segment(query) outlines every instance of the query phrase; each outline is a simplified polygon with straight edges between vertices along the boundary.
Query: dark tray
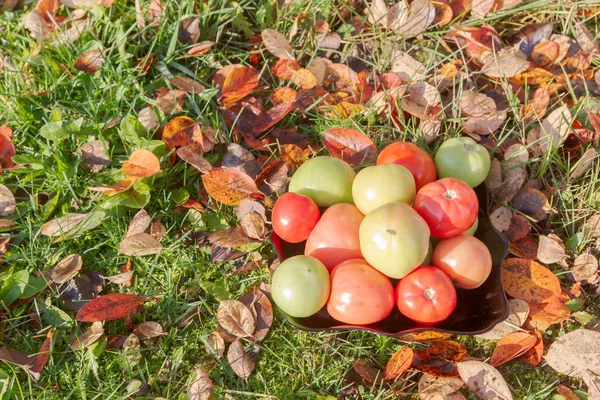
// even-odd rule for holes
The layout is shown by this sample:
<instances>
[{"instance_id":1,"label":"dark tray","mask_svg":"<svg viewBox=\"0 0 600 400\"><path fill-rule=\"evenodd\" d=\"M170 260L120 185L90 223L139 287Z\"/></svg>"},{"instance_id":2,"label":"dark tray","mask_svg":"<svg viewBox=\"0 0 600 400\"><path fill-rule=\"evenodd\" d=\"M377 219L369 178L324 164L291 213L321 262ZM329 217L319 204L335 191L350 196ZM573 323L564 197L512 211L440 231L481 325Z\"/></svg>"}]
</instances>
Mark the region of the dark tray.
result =
<instances>
[{"instance_id":1,"label":"dark tray","mask_svg":"<svg viewBox=\"0 0 600 400\"><path fill-rule=\"evenodd\" d=\"M295 318L280 311L291 325L299 329L310 331L359 330L390 336L398 337L402 336L409 337L413 334L425 331L430 331L446 334L457 334L472 335L484 333L490 330L497 324L506 319L508 315L508 305L501 278L501 268L509 246L508 239L494 228L489 219L488 206L488 194L486 188L484 183L475 188L480 203L479 218L479 225L475 236L486 244L491 254L493 264L491 274L482 286L472 290L457 289L457 296L458 300L456 309L448 319L434 326L423 326L405 317L394 307L391 315L378 323L367 325L350 325L342 323L332 318L328 313L325 307L316 314L305 318ZM305 242L294 244L286 242L273 233L270 238L272 244L280 261L293 256L303 254ZM394 286L398 280L392 280Z\"/></svg>"}]
</instances>

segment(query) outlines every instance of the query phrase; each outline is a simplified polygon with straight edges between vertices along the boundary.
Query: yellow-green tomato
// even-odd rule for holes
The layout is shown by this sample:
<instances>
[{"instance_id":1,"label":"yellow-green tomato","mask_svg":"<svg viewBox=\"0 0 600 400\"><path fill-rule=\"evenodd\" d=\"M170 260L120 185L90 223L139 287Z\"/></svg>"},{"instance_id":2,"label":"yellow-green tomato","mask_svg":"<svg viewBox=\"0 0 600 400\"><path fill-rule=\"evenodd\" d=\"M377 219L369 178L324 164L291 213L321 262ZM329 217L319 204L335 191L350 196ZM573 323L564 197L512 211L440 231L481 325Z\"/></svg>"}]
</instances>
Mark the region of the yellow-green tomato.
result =
<instances>
[{"instance_id":1,"label":"yellow-green tomato","mask_svg":"<svg viewBox=\"0 0 600 400\"><path fill-rule=\"evenodd\" d=\"M489 172L491 163L489 154L486 148L478 144L471 137L461 137L446 140L439 148L435 156L435 162L438 178L452 177L463 181L473 188L484 182Z\"/></svg>"},{"instance_id":2,"label":"yellow-green tomato","mask_svg":"<svg viewBox=\"0 0 600 400\"><path fill-rule=\"evenodd\" d=\"M478 226L478 217L477 217L473 225L467 231L463 232L463 234L472 236L476 233Z\"/></svg>"},{"instance_id":3,"label":"yellow-green tomato","mask_svg":"<svg viewBox=\"0 0 600 400\"><path fill-rule=\"evenodd\" d=\"M316 313L326 304L330 294L330 279L329 272L321 262L313 257L302 255L289 258L283 261L275 271L272 278L272 296L275 303L282 311L291 316L296 317L307 317Z\"/></svg>"},{"instance_id":4,"label":"yellow-green tomato","mask_svg":"<svg viewBox=\"0 0 600 400\"><path fill-rule=\"evenodd\" d=\"M361 250L366 261L381 272L392 278L399 279L404 277L423 262L426 258L429 247L430 230L427 224L414 209L405 203L396 202L384 205L367 214L360 225L359 234Z\"/></svg>"},{"instance_id":5,"label":"yellow-green tomato","mask_svg":"<svg viewBox=\"0 0 600 400\"><path fill-rule=\"evenodd\" d=\"M366 214L385 204L396 202L401 202L412 204L416 194L416 189L414 177L408 169L400 165L392 163L387 163L365 168L359 172L353 182L352 191L354 203L363 214Z\"/></svg>"},{"instance_id":6,"label":"yellow-green tomato","mask_svg":"<svg viewBox=\"0 0 600 400\"><path fill-rule=\"evenodd\" d=\"M353 204L352 193L352 184L356 174L350 165L343 161L332 157L320 156L311 159L302 164L291 178L288 191L293 192L309 197L320 207L327 207L337 203L348 203Z\"/></svg>"}]
</instances>

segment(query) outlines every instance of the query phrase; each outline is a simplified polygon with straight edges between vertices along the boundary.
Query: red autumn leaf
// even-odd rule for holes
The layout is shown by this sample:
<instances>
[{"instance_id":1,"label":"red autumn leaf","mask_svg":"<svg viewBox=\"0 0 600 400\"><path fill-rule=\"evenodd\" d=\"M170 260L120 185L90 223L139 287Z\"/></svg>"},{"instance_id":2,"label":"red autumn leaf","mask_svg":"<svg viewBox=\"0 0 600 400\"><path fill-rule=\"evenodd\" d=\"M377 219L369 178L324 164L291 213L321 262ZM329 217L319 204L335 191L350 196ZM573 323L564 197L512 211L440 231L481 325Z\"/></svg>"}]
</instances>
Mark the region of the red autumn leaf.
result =
<instances>
[{"instance_id":1,"label":"red autumn leaf","mask_svg":"<svg viewBox=\"0 0 600 400\"><path fill-rule=\"evenodd\" d=\"M144 302L148 300L148 298L131 294L121 293L112 293L103 296L99 296L86 303L79 311L76 317L76 321L87 322L106 321L119 319L126 317Z\"/></svg>"},{"instance_id":2,"label":"red autumn leaf","mask_svg":"<svg viewBox=\"0 0 600 400\"><path fill-rule=\"evenodd\" d=\"M384 373L384 380L392 380L397 378L401 374L407 370L411 365L413 357L414 352L409 346L404 346L394 353L388 362L385 368Z\"/></svg>"},{"instance_id":3,"label":"red autumn leaf","mask_svg":"<svg viewBox=\"0 0 600 400\"><path fill-rule=\"evenodd\" d=\"M453 377L458 376L458 370L455 362L444 359L440 357L429 357L426 350L419 350L414 352L411 368L427 373L427 374L439 377Z\"/></svg>"},{"instance_id":4,"label":"red autumn leaf","mask_svg":"<svg viewBox=\"0 0 600 400\"><path fill-rule=\"evenodd\" d=\"M589 110L586 110L591 124L595 130L596 134L600 135L600 115L595 114Z\"/></svg>"},{"instance_id":5,"label":"red autumn leaf","mask_svg":"<svg viewBox=\"0 0 600 400\"><path fill-rule=\"evenodd\" d=\"M451 41L456 41L460 47L464 47L468 56L479 62L481 62L489 53L489 51L497 51L501 49L502 45L497 31L491 26L484 25L478 28L472 27L466 27L459 30L455 30L445 35L445 38Z\"/></svg>"},{"instance_id":6,"label":"red autumn leaf","mask_svg":"<svg viewBox=\"0 0 600 400\"><path fill-rule=\"evenodd\" d=\"M524 362L530 365L536 366L540 364L542 360L544 349L544 345L543 338L541 332L535 329L533 333L537 336L538 340L536 344L521 356L519 359Z\"/></svg>"},{"instance_id":7,"label":"red autumn leaf","mask_svg":"<svg viewBox=\"0 0 600 400\"><path fill-rule=\"evenodd\" d=\"M521 331L511 333L502 338L497 344L492 355L490 362L492 366L498 366L518 357L526 352L537 344L538 340L537 336L531 334L526 332L519 332Z\"/></svg>"},{"instance_id":8,"label":"red autumn leaf","mask_svg":"<svg viewBox=\"0 0 600 400\"><path fill-rule=\"evenodd\" d=\"M510 243L510 247L509 249L510 253L518 257L525 259L534 260L537 258L538 248L538 244L530 236L526 236L526 237Z\"/></svg>"},{"instance_id":9,"label":"red autumn leaf","mask_svg":"<svg viewBox=\"0 0 600 400\"><path fill-rule=\"evenodd\" d=\"M204 41L194 46L188 50L186 54L189 56L198 56L207 53L215 44L215 42L208 41Z\"/></svg>"},{"instance_id":10,"label":"red autumn leaf","mask_svg":"<svg viewBox=\"0 0 600 400\"><path fill-rule=\"evenodd\" d=\"M11 168L13 165L12 158L16 153L11 137L12 131L9 127L3 126L0 128L6 128L0 130L0 168Z\"/></svg>"},{"instance_id":11,"label":"red autumn leaf","mask_svg":"<svg viewBox=\"0 0 600 400\"><path fill-rule=\"evenodd\" d=\"M263 133L272 127L277 123L283 119L294 107L293 103L284 103L276 105L270 109L265 113L261 114L257 121L253 126L254 133L257 134Z\"/></svg>"},{"instance_id":12,"label":"red autumn leaf","mask_svg":"<svg viewBox=\"0 0 600 400\"><path fill-rule=\"evenodd\" d=\"M273 75L277 78L281 80L290 80L293 76L295 71L301 70L301 67L296 60L280 59L273 65L272 70Z\"/></svg>"},{"instance_id":13,"label":"red autumn leaf","mask_svg":"<svg viewBox=\"0 0 600 400\"><path fill-rule=\"evenodd\" d=\"M502 270L502 280L506 293L515 298L523 300L532 303L546 301L552 297L560 295L562 291L559 280L549 269L534 261L517 258L513 258L505 261Z\"/></svg>"},{"instance_id":14,"label":"red autumn leaf","mask_svg":"<svg viewBox=\"0 0 600 400\"><path fill-rule=\"evenodd\" d=\"M377 149L374 143L366 136L357 130L348 128L333 128L326 130L323 134L323 142L328 151L335 157L343 160L353 166L374 160L377 156Z\"/></svg>"},{"instance_id":15,"label":"red autumn leaf","mask_svg":"<svg viewBox=\"0 0 600 400\"><path fill-rule=\"evenodd\" d=\"M232 105L252 93L259 86L259 74L257 70L252 67L240 66L233 69L227 76L224 81L219 102L226 106Z\"/></svg>"},{"instance_id":16,"label":"red autumn leaf","mask_svg":"<svg viewBox=\"0 0 600 400\"><path fill-rule=\"evenodd\" d=\"M202 181L207 192L212 197L217 201L227 205L237 205L242 200L247 198L258 199L265 197L258 190L254 180L245 173L239 170L230 168L215 168L202 175Z\"/></svg>"},{"instance_id":17,"label":"red autumn leaf","mask_svg":"<svg viewBox=\"0 0 600 400\"><path fill-rule=\"evenodd\" d=\"M50 350L54 328L52 328L47 334L46 338L40 347L33 366L30 370L36 373L40 373L43 369L47 363L50 356Z\"/></svg>"},{"instance_id":18,"label":"red autumn leaf","mask_svg":"<svg viewBox=\"0 0 600 400\"><path fill-rule=\"evenodd\" d=\"M430 357L440 357L452 361L460 361L467 355L466 347L464 344L448 340L441 340L435 342L431 344L427 350L427 355Z\"/></svg>"}]
</instances>

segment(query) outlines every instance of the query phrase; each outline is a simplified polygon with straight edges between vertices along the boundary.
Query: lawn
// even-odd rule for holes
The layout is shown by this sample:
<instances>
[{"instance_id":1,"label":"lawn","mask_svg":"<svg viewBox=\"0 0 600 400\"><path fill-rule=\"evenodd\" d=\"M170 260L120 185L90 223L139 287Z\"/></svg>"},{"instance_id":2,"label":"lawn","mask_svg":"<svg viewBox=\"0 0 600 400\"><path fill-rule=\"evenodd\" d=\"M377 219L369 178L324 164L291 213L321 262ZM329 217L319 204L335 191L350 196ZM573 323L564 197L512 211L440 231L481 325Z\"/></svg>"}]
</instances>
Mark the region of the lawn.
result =
<instances>
[{"instance_id":1,"label":"lawn","mask_svg":"<svg viewBox=\"0 0 600 400\"><path fill-rule=\"evenodd\" d=\"M279 262L268 240L270 211L294 170L309 157L330 154L322 133L332 128L347 128L336 140L350 149L336 156L347 157L367 140L380 150L393 141L410 140L433 155L446 138L470 135L489 150L493 166L487 181L494 225L509 238L514 265L538 268L532 277L517 269L515 282L505 281L507 293L527 305L530 318L512 319L508 331L541 336L533 344L550 358L514 359L497 366L515 399L600 399L600 310L598 281L600 165L596 154L600 132L600 7L597 1L474 1L472 12L467 1L415 1L401 26L387 26L388 10L357 0L225 1L113 0L5 1L0 16L0 199L0 399L105 399L148 398L185 399L195 390L194 399L271 399L398 398L475 399L479 396L465 385L457 392L423 394L422 373L413 367L392 381L378 379L393 353L407 346L417 353L430 345L362 332L307 332L294 329L277 311L265 340L240 339L245 365L256 364L246 377L213 343L220 343L217 316L223 300L237 300L254 287L266 288ZM557 366L548 353L557 339L580 330L591 359L585 376ZM95 341L89 319L81 318L81 306L96 295L119 293L146 297L96 310L119 317L95 325ZM465 347L468 360L490 363L498 339L459 335L448 339ZM518 292L552 283L556 288L552 299L520 298ZM240 187L226 181L232 176L214 174L220 166L235 168L251 179ZM253 207L264 207L267 221L234 205L242 198ZM424 24L415 4L429 6L437 18ZM577 364L582 349L567 349L563 365ZM212 392L197 389L204 370L212 383ZM515 44L528 55L494 53ZM328 81L329 63L353 70L333 69L336 79ZM263 42L267 28L284 34Z\"/></svg>"}]
</instances>

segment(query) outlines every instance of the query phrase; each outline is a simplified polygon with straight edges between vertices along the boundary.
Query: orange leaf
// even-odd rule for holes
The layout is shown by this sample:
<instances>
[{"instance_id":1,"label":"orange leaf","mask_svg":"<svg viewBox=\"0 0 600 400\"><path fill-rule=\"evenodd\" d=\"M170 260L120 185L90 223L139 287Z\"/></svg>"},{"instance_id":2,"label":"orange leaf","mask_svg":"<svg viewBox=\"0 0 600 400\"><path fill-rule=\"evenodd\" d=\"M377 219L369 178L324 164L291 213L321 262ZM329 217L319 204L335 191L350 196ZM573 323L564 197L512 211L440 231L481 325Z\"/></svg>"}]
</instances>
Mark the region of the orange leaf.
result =
<instances>
[{"instance_id":1,"label":"orange leaf","mask_svg":"<svg viewBox=\"0 0 600 400\"><path fill-rule=\"evenodd\" d=\"M16 153L11 137L12 131L8 126L2 126L0 132L0 168L11 168L13 165L12 158Z\"/></svg>"},{"instance_id":2,"label":"orange leaf","mask_svg":"<svg viewBox=\"0 0 600 400\"><path fill-rule=\"evenodd\" d=\"M287 103L293 103L296 101L296 97L297 91L289 87L279 87L274 90L270 96L271 102L275 105Z\"/></svg>"},{"instance_id":3,"label":"orange leaf","mask_svg":"<svg viewBox=\"0 0 600 400\"><path fill-rule=\"evenodd\" d=\"M550 101L550 94L545 87L540 87L534 91L533 95L526 104L522 105L520 111L520 115L522 119L528 119L536 117L540 119L546 114L546 110L548 105Z\"/></svg>"},{"instance_id":4,"label":"orange leaf","mask_svg":"<svg viewBox=\"0 0 600 400\"><path fill-rule=\"evenodd\" d=\"M530 365L535 366L540 364L543 356L544 346L543 340L541 332L535 329L533 333L537 336L538 340L536 344L519 358L522 361Z\"/></svg>"},{"instance_id":5,"label":"orange leaf","mask_svg":"<svg viewBox=\"0 0 600 400\"><path fill-rule=\"evenodd\" d=\"M358 74L348 66L344 64L335 63L327 66L323 82L327 90L332 89L335 91L340 91L352 94L354 93L359 82Z\"/></svg>"},{"instance_id":6,"label":"orange leaf","mask_svg":"<svg viewBox=\"0 0 600 400\"><path fill-rule=\"evenodd\" d=\"M498 366L507 362L523 354L536 345L538 341L538 337L529 333L520 331L511 333L500 339L495 348L490 362L492 366Z\"/></svg>"},{"instance_id":7,"label":"orange leaf","mask_svg":"<svg viewBox=\"0 0 600 400\"><path fill-rule=\"evenodd\" d=\"M562 396L566 400L579 400L579 397L569 388L563 385L559 385L556 390L558 394ZM593 398L589 397L587 397L591 399Z\"/></svg>"},{"instance_id":8,"label":"orange leaf","mask_svg":"<svg viewBox=\"0 0 600 400\"><path fill-rule=\"evenodd\" d=\"M122 167L123 172L126 176L133 177L148 177L160 172L160 163L157 157L151 152L145 149L138 149L132 153L128 161L125 162Z\"/></svg>"},{"instance_id":9,"label":"orange leaf","mask_svg":"<svg viewBox=\"0 0 600 400\"><path fill-rule=\"evenodd\" d=\"M561 294L561 289L559 280L549 269L532 260L514 258L505 260L502 271L502 280L506 293L515 298L530 302L543 302L553 297Z\"/></svg>"},{"instance_id":10,"label":"orange leaf","mask_svg":"<svg viewBox=\"0 0 600 400\"><path fill-rule=\"evenodd\" d=\"M109 197L126 191L130 189L133 185L137 179L137 177L129 177L120 181L113 185L108 186L92 187L87 188L92 191L105 192Z\"/></svg>"},{"instance_id":11,"label":"orange leaf","mask_svg":"<svg viewBox=\"0 0 600 400\"><path fill-rule=\"evenodd\" d=\"M536 45L533 49L532 53L531 58L537 65L544 67L554 63L558 59L560 51L560 47L556 42L549 40L544 40Z\"/></svg>"},{"instance_id":12,"label":"orange leaf","mask_svg":"<svg viewBox=\"0 0 600 400\"><path fill-rule=\"evenodd\" d=\"M239 170L230 168L216 168L202 175L202 180L205 188L209 195L217 201L227 205L235 205L239 204L241 200L248 198L261 198L262 194L259 192L254 180L245 173Z\"/></svg>"},{"instance_id":13,"label":"orange leaf","mask_svg":"<svg viewBox=\"0 0 600 400\"><path fill-rule=\"evenodd\" d=\"M402 373L406 371L411 365L414 353L412 349L408 346L404 346L394 353L388 362L384 370L384 380L392 380L398 377Z\"/></svg>"},{"instance_id":14,"label":"orange leaf","mask_svg":"<svg viewBox=\"0 0 600 400\"><path fill-rule=\"evenodd\" d=\"M162 135L162 139L170 148L186 146L193 143L194 148L201 149L203 148L203 141L201 129L197 123L191 118L184 116L179 116L170 120L163 129Z\"/></svg>"},{"instance_id":15,"label":"orange leaf","mask_svg":"<svg viewBox=\"0 0 600 400\"><path fill-rule=\"evenodd\" d=\"M554 296L544 302L534 303L530 303L530 313L529 315L532 320L536 320L548 324L553 324L562 322L570 317L571 311L558 296Z\"/></svg>"},{"instance_id":16,"label":"orange leaf","mask_svg":"<svg viewBox=\"0 0 600 400\"><path fill-rule=\"evenodd\" d=\"M404 334L398 338L400 340L414 342L432 342L447 339L453 336L452 334L448 333L433 331L425 331L421 332Z\"/></svg>"},{"instance_id":17,"label":"orange leaf","mask_svg":"<svg viewBox=\"0 0 600 400\"><path fill-rule=\"evenodd\" d=\"M83 54L75 60L74 65L73 63L74 68L78 70L87 74L93 74L98 71L105 62L102 53L98 50L93 50Z\"/></svg>"},{"instance_id":18,"label":"orange leaf","mask_svg":"<svg viewBox=\"0 0 600 400\"><path fill-rule=\"evenodd\" d=\"M252 67L244 66L240 66L233 69L227 76L223 84L221 95L219 101L226 106L233 104L237 102L252 93L259 86L259 73Z\"/></svg>"},{"instance_id":19,"label":"orange leaf","mask_svg":"<svg viewBox=\"0 0 600 400\"><path fill-rule=\"evenodd\" d=\"M204 41L194 46L188 50L186 54L189 56L198 56L207 53L212 47L215 43L215 42L208 41Z\"/></svg>"},{"instance_id":20,"label":"orange leaf","mask_svg":"<svg viewBox=\"0 0 600 400\"><path fill-rule=\"evenodd\" d=\"M42 371L50 357L50 350L51 346L52 338L55 328L51 328L48 332L44 341L40 347L38 351L38 355L36 357L34 365L31 370L34 372L39 373Z\"/></svg>"},{"instance_id":21,"label":"orange leaf","mask_svg":"<svg viewBox=\"0 0 600 400\"><path fill-rule=\"evenodd\" d=\"M521 85L542 85L548 83L555 78L554 74L542 68L533 68L526 71L520 73L511 78L510 77L510 81Z\"/></svg>"},{"instance_id":22,"label":"orange leaf","mask_svg":"<svg viewBox=\"0 0 600 400\"><path fill-rule=\"evenodd\" d=\"M296 85L303 89L311 89L317 85L317 79L314 74L310 71L306 69L300 69L300 70L292 72L291 81Z\"/></svg>"},{"instance_id":23,"label":"orange leaf","mask_svg":"<svg viewBox=\"0 0 600 400\"><path fill-rule=\"evenodd\" d=\"M526 237L510 243L510 247L509 252L518 257L531 260L537 259L538 245L530 236L526 236Z\"/></svg>"},{"instance_id":24,"label":"orange leaf","mask_svg":"<svg viewBox=\"0 0 600 400\"><path fill-rule=\"evenodd\" d=\"M438 357L429 357L426 350L419 350L414 352L411 368L439 377L453 377L458 376L458 370L455 362Z\"/></svg>"},{"instance_id":25,"label":"orange leaf","mask_svg":"<svg viewBox=\"0 0 600 400\"><path fill-rule=\"evenodd\" d=\"M289 165L292 166L296 165L297 166L301 165L306 159L306 157L302 148L294 144L285 144L280 146L281 148L280 160L283 161Z\"/></svg>"},{"instance_id":26,"label":"orange leaf","mask_svg":"<svg viewBox=\"0 0 600 400\"><path fill-rule=\"evenodd\" d=\"M597 134L600 135L600 115L597 115L593 113L589 110L585 110L587 111L590 122Z\"/></svg>"},{"instance_id":27,"label":"orange leaf","mask_svg":"<svg viewBox=\"0 0 600 400\"><path fill-rule=\"evenodd\" d=\"M301 69L301 67L297 61L295 60L280 59L274 64L272 68L272 72L274 76L281 80L290 80L292 77L294 72Z\"/></svg>"},{"instance_id":28,"label":"orange leaf","mask_svg":"<svg viewBox=\"0 0 600 400\"><path fill-rule=\"evenodd\" d=\"M448 340L441 340L435 342L431 344L427 350L427 355L430 357L440 357L448 360L455 361L460 361L467 355L466 347L464 344Z\"/></svg>"},{"instance_id":29,"label":"orange leaf","mask_svg":"<svg viewBox=\"0 0 600 400\"><path fill-rule=\"evenodd\" d=\"M377 149L374 143L365 135L355 129L345 128L333 128L326 130L323 134L323 144L332 155L347 162L351 165L357 165L374 160L377 156Z\"/></svg>"}]
</instances>

